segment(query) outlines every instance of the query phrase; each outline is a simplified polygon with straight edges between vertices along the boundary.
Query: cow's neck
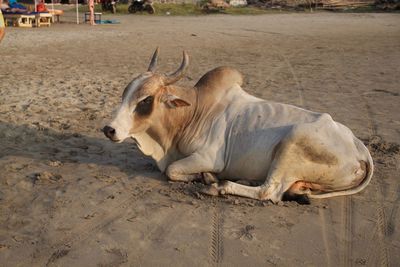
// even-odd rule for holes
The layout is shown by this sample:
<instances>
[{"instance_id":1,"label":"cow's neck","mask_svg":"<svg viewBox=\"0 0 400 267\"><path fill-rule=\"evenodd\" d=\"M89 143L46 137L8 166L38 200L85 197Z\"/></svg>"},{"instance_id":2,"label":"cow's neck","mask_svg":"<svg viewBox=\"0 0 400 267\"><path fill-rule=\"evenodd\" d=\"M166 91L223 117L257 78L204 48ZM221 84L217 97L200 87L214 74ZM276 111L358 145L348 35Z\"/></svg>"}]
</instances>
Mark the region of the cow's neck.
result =
<instances>
[{"instance_id":1,"label":"cow's neck","mask_svg":"<svg viewBox=\"0 0 400 267\"><path fill-rule=\"evenodd\" d=\"M165 153L163 147L157 142L146 132L142 132L142 133L135 134L133 138L137 141L139 148L142 152L144 154L148 156L150 156L156 161L158 166L161 171L164 171L166 166L165 165L164 161Z\"/></svg>"},{"instance_id":2,"label":"cow's neck","mask_svg":"<svg viewBox=\"0 0 400 267\"><path fill-rule=\"evenodd\" d=\"M197 104L197 98L195 90L191 88L184 88L173 86L168 87L168 92L177 96L192 104L189 106L168 109L164 116L154 121L153 125L145 132L135 136L140 146L141 151L146 155L151 156L156 161L158 166L161 171L165 171L166 167L172 162L184 156L177 147L177 144L193 116L195 108Z\"/></svg>"}]
</instances>

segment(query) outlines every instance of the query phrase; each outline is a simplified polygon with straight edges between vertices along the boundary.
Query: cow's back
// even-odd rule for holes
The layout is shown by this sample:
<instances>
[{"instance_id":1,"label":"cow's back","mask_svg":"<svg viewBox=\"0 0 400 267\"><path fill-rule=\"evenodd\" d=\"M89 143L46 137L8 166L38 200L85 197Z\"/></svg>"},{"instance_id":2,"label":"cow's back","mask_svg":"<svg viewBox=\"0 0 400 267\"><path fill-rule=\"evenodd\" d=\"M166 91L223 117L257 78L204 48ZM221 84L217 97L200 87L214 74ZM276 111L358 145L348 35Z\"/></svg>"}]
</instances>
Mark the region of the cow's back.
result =
<instances>
[{"instance_id":1,"label":"cow's back","mask_svg":"<svg viewBox=\"0 0 400 267\"><path fill-rule=\"evenodd\" d=\"M220 175L221 178L228 178L237 177L237 179L256 180L264 180L272 162L278 144L299 125L312 123L318 120L322 114L305 110L294 106L266 101L255 97L248 94L239 88L236 88L236 92L232 91L226 98L230 98L226 107L224 116L220 121L228 121L227 128L225 134L226 138L225 165L225 169Z\"/></svg>"}]
</instances>

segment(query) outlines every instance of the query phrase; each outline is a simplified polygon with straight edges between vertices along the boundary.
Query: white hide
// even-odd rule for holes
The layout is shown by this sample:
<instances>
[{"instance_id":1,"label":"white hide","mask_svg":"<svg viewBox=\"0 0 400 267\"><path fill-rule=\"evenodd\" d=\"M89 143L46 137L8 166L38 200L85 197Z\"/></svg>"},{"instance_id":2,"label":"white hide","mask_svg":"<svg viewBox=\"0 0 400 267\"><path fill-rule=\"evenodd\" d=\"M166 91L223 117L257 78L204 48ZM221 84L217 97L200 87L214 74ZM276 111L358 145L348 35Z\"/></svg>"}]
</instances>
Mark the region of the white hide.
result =
<instances>
[{"instance_id":1,"label":"white hide","mask_svg":"<svg viewBox=\"0 0 400 267\"><path fill-rule=\"evenodd\" d=\"M146 97L146 96L139 97L141 98L136 101L132 102L131 100L133 95L142 84L144 80L145 80L151 76L151 73L146 73L141 75L136 78L127 86L125 95L116 111L114 118L109 126L115 129L115 141L119 143L130 137L134 137L130 133L130 129L134 128L132 116L136 106L136 104Z\"/></svg>"}]
</instances>

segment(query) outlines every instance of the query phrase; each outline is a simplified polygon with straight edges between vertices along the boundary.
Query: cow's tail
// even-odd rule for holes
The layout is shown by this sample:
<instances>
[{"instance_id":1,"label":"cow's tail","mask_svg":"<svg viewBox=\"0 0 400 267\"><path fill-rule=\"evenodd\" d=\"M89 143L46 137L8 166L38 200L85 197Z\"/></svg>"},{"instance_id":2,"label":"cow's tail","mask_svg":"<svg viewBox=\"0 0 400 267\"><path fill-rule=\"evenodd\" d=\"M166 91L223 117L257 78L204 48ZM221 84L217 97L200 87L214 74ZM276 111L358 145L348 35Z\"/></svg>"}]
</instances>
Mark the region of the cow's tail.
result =
<instances>
[{"instance_id":1,"label":"cow's tail","mask_svg":"<svg viewBox=\"0 0 400 267\"><path fill-rule=\"evenodd\" d=\"M365 156L366 154L366 159L365 157L362 161L366 166L366 173L363 180L355 187L343 190L328 192L322 192L314 193L314 195L311 191L308 195L309 198L327 198L339 196L350 195L355 194L365 189L366 187L370 182L373 175L374 167L373 161L371 156L367 148L366 147L360 140L356 139L356 142L358 142L361 154Z\"/></svg>"}]
</instances>

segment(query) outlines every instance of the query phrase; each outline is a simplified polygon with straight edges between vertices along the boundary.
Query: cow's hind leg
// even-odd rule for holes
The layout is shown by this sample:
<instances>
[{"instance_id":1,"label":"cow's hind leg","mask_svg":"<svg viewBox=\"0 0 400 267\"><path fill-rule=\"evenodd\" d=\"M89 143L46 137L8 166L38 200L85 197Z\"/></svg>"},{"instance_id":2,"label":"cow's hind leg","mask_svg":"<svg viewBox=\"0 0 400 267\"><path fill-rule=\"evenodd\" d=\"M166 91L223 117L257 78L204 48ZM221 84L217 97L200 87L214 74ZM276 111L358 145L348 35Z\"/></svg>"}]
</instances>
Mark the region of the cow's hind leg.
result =
<instances>
[{"instance_id":1,"label":"cow's hind leg","mask_svg":"<svg viewBox=\"0 0 400 267\"><path fill-rule=\"evenodd\" d=\"M260 200L270 200L275 203L276 203L282 200L286 191L291 187L292 183L290 182L286 182L282 179L267 179L269 181L259 186L249 186L240 184L230 181L223 181L219 183L215 183L206 189L202 192L211 195L222 195L227 194L234 195Z\"/></svg>"},{"instance_id":2,"label":"cow's hind leg","mask_svg":"<svg viewBox=\"0 0 400 267\"><path fill-rule=\"evenodd\" d=\"M222 195L227 194L240 196L254 199L263 200L264 200L263 195L263 191L264 193L265 189L262 184L262 186L250 186L244 185L229 181L221 181L223 182L215 183L211 184L209 187L203 190L203 193L211 195Z\"/></svg>"}]
</instances>

